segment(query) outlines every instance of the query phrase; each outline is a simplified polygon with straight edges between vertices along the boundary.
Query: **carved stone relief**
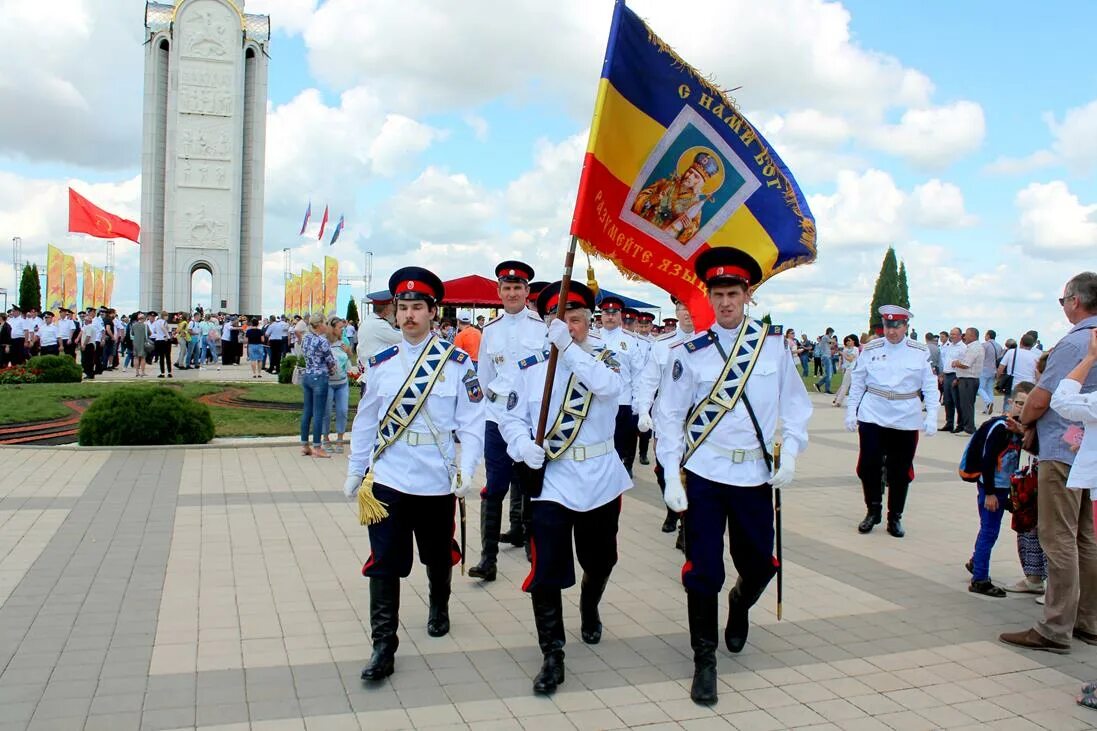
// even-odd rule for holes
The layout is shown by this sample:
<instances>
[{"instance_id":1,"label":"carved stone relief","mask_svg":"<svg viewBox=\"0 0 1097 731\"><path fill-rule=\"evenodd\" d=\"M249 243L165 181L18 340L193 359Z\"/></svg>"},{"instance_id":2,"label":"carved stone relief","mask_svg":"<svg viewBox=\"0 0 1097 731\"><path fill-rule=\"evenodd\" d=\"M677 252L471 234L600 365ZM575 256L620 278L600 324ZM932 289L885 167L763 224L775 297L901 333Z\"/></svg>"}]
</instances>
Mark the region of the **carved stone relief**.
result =
<instances>
[{"instance_id":1,"label":"carved stone relief","mask_svg":"<svg viewBox=\"0 0 1097 731\"><path fill-rule=\"evenodd\" d=\"M181 51L182 55L190 57L214 60L229 60L233 57L232 50L238 43L240 30L238 18L226 6L213 2L194 3L186 9Z\"/></svg>"}]
</instances>

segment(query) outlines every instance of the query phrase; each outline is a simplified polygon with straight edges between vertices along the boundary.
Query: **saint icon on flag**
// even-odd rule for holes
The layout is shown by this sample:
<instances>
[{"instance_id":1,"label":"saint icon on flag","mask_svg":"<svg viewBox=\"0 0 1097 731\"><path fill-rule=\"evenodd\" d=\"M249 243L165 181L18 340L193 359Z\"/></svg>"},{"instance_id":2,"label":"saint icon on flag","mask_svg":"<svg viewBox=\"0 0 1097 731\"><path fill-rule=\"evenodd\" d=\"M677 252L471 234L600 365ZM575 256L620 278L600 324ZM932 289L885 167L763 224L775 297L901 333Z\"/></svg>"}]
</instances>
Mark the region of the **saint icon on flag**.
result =
<instances>
[{"instance_id":1,"label":"saint icon on flag","mask_svg":"<svg viewBox=\"0 0 1097 731\"><path fill-rule=\"evenodd\" d=\"M712 127L692 108L684 107L649 154L626 199L621 219L644 231L685 259L689 259L714 231L718 230L761 184L748 167Z\"/></svg>"}]
</instances>

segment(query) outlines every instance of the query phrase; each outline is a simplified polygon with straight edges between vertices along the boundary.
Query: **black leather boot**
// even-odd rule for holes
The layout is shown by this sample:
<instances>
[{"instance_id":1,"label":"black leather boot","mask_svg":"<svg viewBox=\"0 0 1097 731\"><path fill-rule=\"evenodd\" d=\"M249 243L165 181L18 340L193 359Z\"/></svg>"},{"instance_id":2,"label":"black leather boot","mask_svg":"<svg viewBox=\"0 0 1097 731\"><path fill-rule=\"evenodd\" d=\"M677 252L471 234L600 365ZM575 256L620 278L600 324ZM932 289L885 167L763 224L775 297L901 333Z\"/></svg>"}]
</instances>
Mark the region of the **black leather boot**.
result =
<instances>
[{"instance_id":1,"label":"black leather boot","mask_svg":"<svg viewBox=\"0 0 1097 731\"><path fill-rule=\"evenodd\" d=\"M429 611L427 625L427 634L432 637L441 637L449 633L450 627L448 608L448 603L451 591L452 565L443 565L445 566L427 567L427 573L429 585Z\"/></svg>"},{"instance_id":2,"label":"black leather boot","mask_svg":"<svg viewBox=\"0 0 1097 731\"><path fill-rule=\"evenodd\" d=\"M608 582L609 577L592 577L584 573L581 585L580 607L581 619L581 637L583 642L587 644L598 644L601 638L603 627L600 618L598 606Z\"/></svg>"},{"instance_id":3,"label":"black leather boot","mask_svg":"<svg viewBox=\"0 0 1097 731\"><path fill-rule=\"evenodd\" d=\"M508 544L515 547L523 546L525 537L523 521L523 502L520 487L517 480L512 480L510 488L509 503L509 530L499 535L499 542Z\"/></svg>"},{"instance_id":4,"label":"black leather boot","mask_svg":"<svg viewBox=\"0 0 1097 731\"><path fill-rule=\"evenodd\" d=\"M901 521L902 515L900 514L889 512L887 516L887 532L894 537L901 538L905 536L905 530Z\"/></svg>"},{"instance_id":5,"label":"black leather boot","mask_svg":"<svg viewBox=\"0 0 1097 731\"><path fill-rule=\"evenodd\" d=\"M660 530L664 533L672 533L677 529L678 521L678 514L672 511L668 507L665 519Z\"/></svg>"},{"instance_id":6,"label":"black leather boot","mask_svg":"<svg viewBox=\"0 0 1097 731\"><path fill-rule=\"evenodd\" d=\"M882 514L882 506L878 503L873 505L869 505L865 517L858 526L858 532L862 534L866 534L872 531L875 525L877 525L881 522Z\"/></svg>"},{"instance_id":7,"label":"black leather boot","mask_svg":"<svg viewBox=\"0 0 1097 731\"><path fill-rule=\"evenodd\" d=\"M675 548L680 551L685 552L684 524L680 522L678 526L678 533L675 544Z\"/></svg>"},{"instance_id":8,"label":"black leather boot","mask_svg":"<svg viewBox=\"0 0 1097 731\"><path fill-rule=\"evenodd\" d=\"M729 601L728 620L725 629L725 644L730 652L737 653L741 651L745 645L749 629L749 609L759 600L770 580L776 573L776 567L771 564L767 563L760 574L748 582L741 577L737 580L736 584L729 592Z\"/></svg>"},{"instance_id":9,"label":"black leather boot","mask_svg":"<svg viewBox=\"0 0 1097 731\"><path fill-rule=\"evenodd\" d=\"M563 622L562 599L560 591L556 590L534 590L531 594L539 645L543 655L543 664L533 683L533 693L545 695L552 694L565 679L564 656L565 635Z\"/></svg>"},{"instance_id":10,"label":"black leather boot","mask_svg":"<svg viewBox=\"0 0 1097 731\"><path fill-rule=\"evenodd\" d=\"M691 645L694 652L694 674L691 689L691 699L696 703L702 705L711 705L717 703L717 662L716 658L718 597L701 595L694 592L687 592L688 617Z\"/></svg>"},{"instance_id":11,"label":"black leather boot","mask_svg":"<svg viewBox=\"0 0 1097 731\"><path fill-rule=\"evenodd\" d=\"M497 559L501 525L502 501L486 498L481 501L480 523L481 529L482 551L480 562L467 571L470 577L487 581L494 581L497 577Z\"/></svg>"},{"instance_id":12,"label":"black leather boot","mask_svg":"<svg viewBox=\"0 0 1097 731\"><path fill-rule=\"evenodd\" d=\"M394 658L399 642L398 638L400 579L370 577L370 606L371 638L373 645L373 652L370 660L361 673L361 679L367 681L378 681L394 673Z\"/></svg>"}]
</instances>

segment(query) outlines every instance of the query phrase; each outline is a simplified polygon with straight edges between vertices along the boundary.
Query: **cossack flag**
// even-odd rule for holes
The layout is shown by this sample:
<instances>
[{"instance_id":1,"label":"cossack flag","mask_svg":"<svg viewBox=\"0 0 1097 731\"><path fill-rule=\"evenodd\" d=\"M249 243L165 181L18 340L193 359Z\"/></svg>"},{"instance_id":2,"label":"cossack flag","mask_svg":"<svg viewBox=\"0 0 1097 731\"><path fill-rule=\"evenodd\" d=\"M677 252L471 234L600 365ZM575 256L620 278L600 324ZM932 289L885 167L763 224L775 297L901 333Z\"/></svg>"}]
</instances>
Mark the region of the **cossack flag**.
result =
<instances>
[{"instance_id":1,"label":"cossack flag","mask_svg":"<svg viewBox=\"0 0 1097 731\"><path fill-rule=\"evenodd\" d=\"M733 246L750 254L760 264L764 280L783 270L814 261L816 254L816 225L802 192L781 159L723 91L686 63L620 0L615 7L571 229L586 251L611 259L627 276L650 281L687 303L699 329L711 324L713 316L693 267L696 257L711 247Z\"/></svg>"}]
</instances>

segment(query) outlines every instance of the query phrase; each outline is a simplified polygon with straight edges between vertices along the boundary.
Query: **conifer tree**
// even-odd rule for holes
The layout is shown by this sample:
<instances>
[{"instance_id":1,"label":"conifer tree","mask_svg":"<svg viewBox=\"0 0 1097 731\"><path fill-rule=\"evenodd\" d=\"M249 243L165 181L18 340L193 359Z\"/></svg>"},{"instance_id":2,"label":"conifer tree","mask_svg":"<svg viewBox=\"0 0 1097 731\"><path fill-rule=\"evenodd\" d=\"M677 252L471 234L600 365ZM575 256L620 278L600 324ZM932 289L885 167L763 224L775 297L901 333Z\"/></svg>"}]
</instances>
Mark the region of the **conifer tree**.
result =
<instances>
[{"instance_id":1,"label":"conifer tree","mask_svg":"<svg viewBox=\"0 0 1097 731\"><path fill-rule=\"evenodd\" d=\"M893 248L889 247L884 257L876 283L870 309L869 332L876 333L882 326L882 320L878 310L880 306L887 304L899 304L899 279L897 259Z\"/></svg>"},{"instance_id":2,"label":"conifer tree","mask_svg":"<svg viewBox=\"0 0 1097 731\"><path fill-rule=\"evenodd\" d=\"M901 262L898 275L898 298L896 304L905 308L910 309L910 304L907 273L905 266L905 262Z\"/></svg>"},{"instance_id":3,"label":"conifer tree","mask_svg":"<svg viewBox=\"0 0 1097 731\"><path fill-rule=\"evenodd\" d=\"M358 309L354 297L352 296L349 301L347 306L345 319L348 321L352 321L356 323L360 321Z\"/></svg>"},{"instance_id":4,"label":"conifer tree","mask_svg":"<svg viewBox=\"0 0 1097 731\"><path fill-rule=\"evenodd\" d=\"M24 266L21 277L19 289L19 305L24 313L31 308L41 310L41 290L39 278L36 265L28 265Z\"/></svg>"}]
</instances>

